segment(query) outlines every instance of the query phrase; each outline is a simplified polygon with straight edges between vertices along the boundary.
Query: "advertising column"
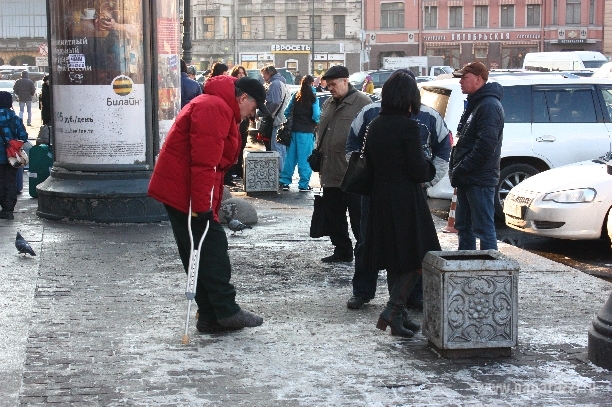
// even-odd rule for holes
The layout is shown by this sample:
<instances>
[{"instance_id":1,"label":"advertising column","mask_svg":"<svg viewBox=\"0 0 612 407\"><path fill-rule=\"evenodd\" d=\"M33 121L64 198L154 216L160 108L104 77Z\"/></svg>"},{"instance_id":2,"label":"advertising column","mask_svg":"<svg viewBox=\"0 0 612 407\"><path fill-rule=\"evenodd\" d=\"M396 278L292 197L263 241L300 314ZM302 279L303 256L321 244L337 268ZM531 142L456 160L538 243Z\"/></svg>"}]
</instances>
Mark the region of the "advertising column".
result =
<instances>
[{"instance_id":1,"label":"advertising column","mask_svg":"<svg viewBox=\"0 0 612 407\"><path fill-rule=\"evenodd\" d=\"M49 179L38 186L39 196L38 215L50 219L80 219L101 222L144 222L165 219L163 207L147 196L148 183L157 153L180 108L179 35L178 0L47 0L50 24L51 79L54 115L54 165Z\"/></svg>"}]
</instances>

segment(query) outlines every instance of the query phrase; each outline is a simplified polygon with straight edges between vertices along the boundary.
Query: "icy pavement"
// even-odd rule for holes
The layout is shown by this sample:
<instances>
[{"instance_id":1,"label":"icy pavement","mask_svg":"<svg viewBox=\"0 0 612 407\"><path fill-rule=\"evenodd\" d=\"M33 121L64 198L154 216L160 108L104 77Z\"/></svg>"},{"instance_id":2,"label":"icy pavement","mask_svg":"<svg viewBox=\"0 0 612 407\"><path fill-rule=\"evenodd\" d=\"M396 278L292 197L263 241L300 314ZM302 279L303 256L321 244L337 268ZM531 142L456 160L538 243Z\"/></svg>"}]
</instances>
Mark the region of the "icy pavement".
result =
<instances>
[{"instance_id":1,"label":"icy pavement","mask_svg":"<svg viewBox=\"0 0 612 407\"><path fill-rule=\"evenodd\" d=\"M602 307L612 289L611 284L511 246L500 244L500 250L521 263L519 282L519 345L510 358L446 360L429 350L421 333L411 340L398 339L374 328L387 297L385 275L380 274L377 297L362 311L351 311L344 306L350 295L353 264L322 264L319 259L332 252L328 238L309 239L308 230L314 194L291 191L275 197L245 197L257 207L260 222L251 230L228 238L238 303L266 318L261 327L217 335L198 334L192 321L190 345L181 345L186 304L183 293L185 280L168 222L144 225L50 222L35 217L36 201L23 192L14 222L0 221L0 378L0 405L160 406L403 406L494 405L499 406L612 405L612 373L592 365L586 357L587 332L594 314ZM39 256L23 258L17 255L12 242L19 229ZM456 250L456 236L439 233L443 249ZM446 223L435 218L439 230ZM420 312L412 315L420 321Z\"/></svg>"}]
</instances>

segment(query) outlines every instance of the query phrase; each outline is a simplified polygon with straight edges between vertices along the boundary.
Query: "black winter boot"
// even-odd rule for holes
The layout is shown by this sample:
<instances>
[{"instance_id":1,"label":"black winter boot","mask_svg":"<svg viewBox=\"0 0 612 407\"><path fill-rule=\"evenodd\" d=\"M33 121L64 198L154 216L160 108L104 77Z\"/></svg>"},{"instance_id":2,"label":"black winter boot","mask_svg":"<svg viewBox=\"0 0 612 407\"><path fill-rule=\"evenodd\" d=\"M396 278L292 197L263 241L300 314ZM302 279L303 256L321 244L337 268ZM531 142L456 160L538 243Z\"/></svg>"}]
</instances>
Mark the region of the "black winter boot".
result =
<instances>
[{"instance_id":1,"label":"black winter boot","mask_svg":"<svg viewBox=\"0 0 612 407\"><path fill-rule=\"evenodd\" d=\"M420 325L410 319L407 308L405 306L402 311L403 323L404 328L405 328L412 331L412 332L416 332L420 330Z\"/></svg>"},{"instance_id":2,"label":"black winter boot","mask_svg":"<svg viewBox=\"0 0 612 407\"><path fill-rule=\"evenodd\" d=\"M0 219L14 220L14 216L13 211L10 211L0 210Z\"/></svg>"},{"instance_id":3,"label":"black winter boot","mask_svg":"<svg viewBox=\"0 0 612 407\"><path fill-rule=\"evenodd\" d=\"M420 276L415 272L408 272L398 276L394 282L390 294L390 298L384 311L380 314L377 325L377 329L386 330L387 325L391 327L391 334L394 335L409 338L414 337L414 331L404 328L404 318L403 311L405 308L406 299Z\"/></svg>"}]
</instances>

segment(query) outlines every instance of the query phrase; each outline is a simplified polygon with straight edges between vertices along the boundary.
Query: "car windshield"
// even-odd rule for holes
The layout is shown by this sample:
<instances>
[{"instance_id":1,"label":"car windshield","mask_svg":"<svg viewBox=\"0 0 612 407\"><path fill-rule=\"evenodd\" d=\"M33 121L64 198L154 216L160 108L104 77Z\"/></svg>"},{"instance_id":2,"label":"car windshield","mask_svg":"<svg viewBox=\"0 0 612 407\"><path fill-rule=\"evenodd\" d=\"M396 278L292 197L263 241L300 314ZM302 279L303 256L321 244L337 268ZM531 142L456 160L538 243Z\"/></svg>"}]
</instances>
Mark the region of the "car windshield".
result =
<instances>
[{"instance_id":1,"label":"car windshield","mask_svg":"<svg viewBox=\"0 0 612 407\"><path fill-rule=\"evenodd\" d=\"M583 61L585 68L590 69L595 69L600 68L603 64L607 62L608 61L597 60L599 61Z\"/></svg>"},{"instance_id":2,"label":"car windshield","mask_svg":"<svg viewBox=\"0 0 612 407\"><path fill-rule=\"evenodd\" d=\"M14 85L14 81L6 80L0 80L0 87L3 88L12 88Z\"/></svg>"},{"instance_id":3,"label":"car windshield","mask_svg":"<svg viewBox=\"0 0 612 407\"><path fill-rule=\"evenodd\" d=\"M349 76L349 82L355 86L355 85L363 83L364 80L368 73L369 72L365 72L361 71L363 72L358 72L354 73Z\"/></svg>"}]
</instances>

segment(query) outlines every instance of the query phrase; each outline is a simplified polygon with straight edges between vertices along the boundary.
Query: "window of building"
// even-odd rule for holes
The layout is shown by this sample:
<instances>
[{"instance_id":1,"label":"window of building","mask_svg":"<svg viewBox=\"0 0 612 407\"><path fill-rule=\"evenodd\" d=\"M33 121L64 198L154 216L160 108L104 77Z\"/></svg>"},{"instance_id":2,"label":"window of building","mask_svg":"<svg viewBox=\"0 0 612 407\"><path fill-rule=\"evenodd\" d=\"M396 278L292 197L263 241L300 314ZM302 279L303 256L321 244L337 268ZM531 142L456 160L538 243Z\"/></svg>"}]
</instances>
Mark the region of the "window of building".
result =
<instances>
[{"instance_id":1,"label":"window of building","mask_svg":"<svg viewBox=\"0 0 612 407\"><path fill-rule=\"evenodd\" d=\"M580 24L581 12L580 13L581 4L581 0L566 0L566 24Z\"/></svg>"},{"instance_id":2,"label":"window of building","mask_svg":"<svg viewBox=\"0 0 612 407\"><path fill-rule=\"evenodd\" d=\"M594 23L595 25L595 0L590 0L589 5L589 24L593 25Z\"/></svg>"},{"instance_id":3,"label":"window of building","mask_svg":"<svg viewBox=\"0 0 612 407\"><path fill-rule=\"evenodd\" d=\"M297 39L298 37L298 20L297 16L288 16L287 19L287 39Z\"/></svg>"},{"instance_id":4,"label":"window of building","mask_svg":"<svg viewBox=\"0 0 612 407\"><path fill-rule=\"evenodd\" d=\"M514 27L514 5L502 5L501 8L501 13L500 26L503 27Z\"/></svg>"},{"instance_id":5,"label":"window of building","mask_svg":"<svg viewBox=\"0 0 612 407\"><path fill-rule=\"evenodd\" d=\"M321 16L314 16L314 23L313 25L312 19L313 21L313 16L310 16L309 20L311 29L311 32L309 33L311 40L312 38L312 29L314 26L314 38L317 39L321 39Z\"/></svg>"},{"instance_id":6,"label":"window of building","mask_svg":"<svg viewBox=\"0 0 612 407\"><path fill-rule=\"evenodd\" d=\"M47 34L46 7L44 0L33 1L25 2L21 0L2 0L0 3L0 38L46 38Z\"/></svg>"},{"instance_id":7,"label":"window of building","mask_svg":"<svg viewBox=\"0 0 612 407\"><path fill-rule=\"evenodd\" d=\"M192 27L192 39L197 40L201 35L201 27L198 27L197 20L197 18L195 17L193 18Z\"/></svg>"},{"instance_id":8,"label":"window of building","mask_svg":"<svg viewBox=\"0 0 612 407\"><path fill-rule=\"evenodd\" d=\"M488 27L488 6L476 6L475 9L475 27Z\"/></svg>"},{"instance_id":9,"label":"window of building","mask_svg":"<svg viewBox=\"0 0 612 407\"><path fill-rule=\"evenodd\" d=\"M381 29L396 28L404 28L404 2L394 2L392 3L381 3Z\"/></svg>"},{"instance_id":10,"label":"window of building","mask_svg":"<svg viewBox=\"0 0 612 407\"><path fill-rule=\"evenodd\" d=\"M425 5L423 14L424 18L424 28L427 29L436 29L437 27L437 7L427 6L426 7Z\"/></svg>"},{"instance_id":11,"label":"window of building","mask_svg":"<svg viewBox=\"0 0 612 407\"><path fill-rule=\"evenodd\" d=\"M214 39L215 37L215 26L214 17L203 17L202 20L202 38L205 39Z\"/></svg>"},{"instance_id":12,"label":"window of building","mask_svg":"<svg viewBox=\"0 0 612 407\"><path fill-rule=\"evenodd\" d=\"M244 13L249 14L253 13L252 12L252 3L247 3L245 4L240 4L239 6L239 10Z\"/></svg>"},{"instance_id":13,"label":"window of building","mask_svg":"<svg viewBox=\"0 0 612 407\"><path fill-rule=\"evenodd\" d=\"M241 39L251 39L251 18L249 17L242 17L240 18L241 24Z\"/></svg>"},{"instance_id":14,"label":"window of building","mask_svg":"<svg viewBox=\"0 0 612 407\"><path fill-rule=\"evenodd\" d=\"M335 15L334 17L333 15L334 27L334 38L345 38L345 16L343 15Z\"/></svg>"},{"instance_id":15,"label":"window of building","mask_svg":"<svg viewBox=\"0 0 612 407\"><path fill-rule=\"evenodd\" d=\"M555 25L557 24L558 16L558 2L557 0L553 0L552 20L552 24Z\"/></svg>"},{"instance_id":16,"label":"window of building","mask_svg":"<svg viewBox=\"0 0 612 407\"><path fill-rule=\"evenodd\" d=\"M267 16L269 17L264 17L264 39L274 39L275 37L275 21L274 16Z\"/></svg>"},{"instance_id":17,"label":"window of building","mask_svg":"<svg viewBox=\"0 0 612 407\"><path fill-rule=\"evenodd\" d=\"M450 7L449 8L449 28L462 28L462 20L463 12L462 7L452 6Z\"/></svg>"},{"instance_id":18,"label":"window of building","mask_svg":"<svg viewBox=\"0 0 612 407\"><path fill-rule=\"evenodd\" d=\"M285 4L285 10L297 10L298 8L298 6L297 2L293 1L287 1Z\"/></svg>"},{"instance_id":19,"label":"window of building","mask_svg":"<svg viewBox=\"0 0 612 407\"><path fill-rule=\"evenodd\" d=\"M532 5L527 5L527 26L540 26L541 5L537 4L530 4Z\"/></svg>"},{"instance_id":20,"label":"window of building","mask_svg":"<svg viewBox=\"0 0 612 407\"><path fill-rule=\"evenodd\" d=\"M230 38L229 31L229 17L224 17L222 18L223 30L223 39L227 39Z\"/></svg>"}]
</instances>

